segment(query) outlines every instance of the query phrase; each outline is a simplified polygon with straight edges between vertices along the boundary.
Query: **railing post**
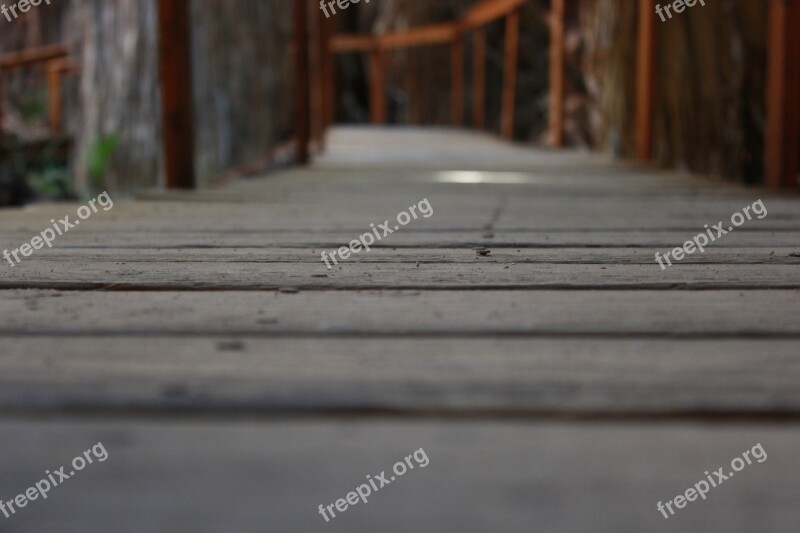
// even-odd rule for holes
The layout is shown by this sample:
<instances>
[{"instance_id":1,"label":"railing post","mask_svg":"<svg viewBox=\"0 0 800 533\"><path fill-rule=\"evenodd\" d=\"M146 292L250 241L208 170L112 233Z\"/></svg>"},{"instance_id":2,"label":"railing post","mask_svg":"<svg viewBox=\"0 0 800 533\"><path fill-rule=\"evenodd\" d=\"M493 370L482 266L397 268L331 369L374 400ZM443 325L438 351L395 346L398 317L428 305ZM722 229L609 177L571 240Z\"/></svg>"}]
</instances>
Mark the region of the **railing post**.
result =
<instances>
[{"instance_id":1,"label":"railing post","mask_svg":"<svg viewBox=\"0 0 800 533\"><path fill-rule=\"evenodd\" d=\"M321 151L324 143L324 95L325 91L323 70L324 54L323 28L325 20L324 13L320 10L314 10L317 14L311 17L312 37L311 36L312 50L311 86L312 90L311 115L311 137L317 150Z\"/></svg>"},{"instance_id":2,"label":"railing post","mask_svg":"<svg viewBox=\"0 0 800 533\"><path fill-rule=\"evenodd\" d=\"M472 118L473 126L477 129L483 129L485 126L486 102L486 75L487 45L485 28L481 27L474 32L473 63L473 105Z\"/></svg>"},{"instance_id":3,"label":"railing post","mask_svg":"<svg viewBox=\"0 0 800 533\"><path fill-rule=\"evenodd\" d=\"M322 62L324 90L324 129L328 128L335 122L336 108L336 55L332 50L331 41L333 33L333 23L325 18L322 28L323 54L323 62Z\"/></svg>"},{"instance_id":4,"label":"railing post","mask_svg":"<svg viewBox=\"0 0 800 533\"><path fill-rule=\"evenodd\" d=\"M193 106L191 64L191 35L189 11L189 0L159 0L159 41L160 73L163 113L163 131L166 166L166 188L195 188Z\"/></svg>"},{"instance_id":5,"label":"railing post","mask_svg":"<svg viewBox=\"0 0 800 533\"><path fill-rule=\"evenodd\" d=\"M656 17L654 0L639 0L639 7L637 49L638 54L637 63L636 132L637 158L642 161L650 161L653 156L653 119L655 88L655 79Z\"/></svg>"},{"instance_id":6,"label":"railing post","mask_svg":"<svg viewBox=\"0 0 800 533\"><path fill-rule=\"evenodd\" d=\"M309 163L310 116L309 110L310 104L309 69L308 18L308 0L294 0L294 29L295 51L295 119L296 161L300 166Z\"/></svg>"},{"instance_id":7,"label":"railing post","mask_svg":"<svg viewBox=\"0 0 800 533\"><path fill-rule=\"evenodd\" d=\"M551 146L556 147L562 147L564 142L564 110L565 88L565 25L566 21L565 0L552 0L551 13L549 87L550 92L549 119L549 134Z\"/></svg>"},{"instance_id":8,"label":"railing post","mask_svg":"<svg viewBox=\"0 0 800 533\"><path fill-rule=\"evenodd\" d=\"M62 86L62 80L65 66L61 60L55 60L48 63L47 68L48 92L50 128L53 134L61 134L63 125L63 109Z\"/></svg>"},{"instance_id":9,"label":"railing post","mask_svg":"<svg viewBox=\"0 0 800 533\"><path fill-rule=\"evenodd\" d=\"M370 102L371 110L371 119L373 124L382 125L386 123L387 119L386 78L386 53L377 40L371 52L371 79L372 77Z\"/></svg>"},{"instance_id":10,"label":"railing post","mask_svg":"<svg viewBox=\"0 0 800 533\"><path fill-rule=\"evenodd\" d=\"M765 180L768 186L774 189L798 188L798 172L800 172L800 32L800 0L771 0L769 8L768 58L767 92L766 96L767 116L765 147Z\"/></svg>"},{"instance_id":11,"label":"railing post","mask_svg":"<svg viewBox=\"0 0 800 533\"><path fill-rule=\"evenodd\" d=\"M503 96L501 126L503 137L509 140L513 140L514 130L518 72L519 44L520 13L518 9L506 17L505 59Z\"/></svg>"},{"instance_id":12,"label":"railing post","mask_svg":"<svg viewBox=\"0 0 800 533\"><path fill-rule=\"evenodd\" d=\"M454 126L463 126L464 120L465 90L465 58L464 41L463 32L457 31L451 46L452 54L452 75L452 115Z\"/></svg>"},{"instance_id":13,"label":"railing post","mask_svg":"<svg viewBox=\"0 0 800 533\"><path fill-rule=\"evenodd\" d=\"M5 97L4 78L5 74L2 66L0 66L0 140L4 132L3 128L4 114L4 101Z\"/></svg>"}]
</instances>

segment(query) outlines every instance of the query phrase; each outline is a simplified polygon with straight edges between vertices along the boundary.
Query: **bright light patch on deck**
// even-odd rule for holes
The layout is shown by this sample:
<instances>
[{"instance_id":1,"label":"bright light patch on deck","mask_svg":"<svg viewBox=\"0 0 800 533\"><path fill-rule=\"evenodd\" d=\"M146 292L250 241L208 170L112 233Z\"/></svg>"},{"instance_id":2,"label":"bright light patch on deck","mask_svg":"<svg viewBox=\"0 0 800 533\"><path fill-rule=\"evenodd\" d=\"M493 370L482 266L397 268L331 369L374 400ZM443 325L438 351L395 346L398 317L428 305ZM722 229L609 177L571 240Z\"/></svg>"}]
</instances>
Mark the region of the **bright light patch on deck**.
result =
<instances>
[{"instance_id":1,"label":"bright light patch on deck","mask_svg":"<svg viewBox=\"0 0 800 533\"><path fill-rule=\"evenodd\" d=\"M435 181L445 183L478 184L510 184L531 183L536 180L531 176L527 176L519 173L509 172L504 173L500 172L460 171L440 171L435 174Z\"/></svg>"}]
</instances>

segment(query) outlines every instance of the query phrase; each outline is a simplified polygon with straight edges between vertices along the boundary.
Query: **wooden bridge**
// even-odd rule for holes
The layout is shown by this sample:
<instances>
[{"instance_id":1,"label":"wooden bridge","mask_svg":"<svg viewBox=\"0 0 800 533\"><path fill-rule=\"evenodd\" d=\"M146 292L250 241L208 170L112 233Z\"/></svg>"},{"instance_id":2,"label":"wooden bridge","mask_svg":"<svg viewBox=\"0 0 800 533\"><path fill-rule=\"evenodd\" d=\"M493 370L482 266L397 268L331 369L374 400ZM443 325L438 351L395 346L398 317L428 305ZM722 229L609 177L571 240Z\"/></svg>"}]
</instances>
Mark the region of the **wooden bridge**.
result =
<instances>
[{"instance_id":1,"label":"wooden bridge","mask_svg":"<svg viewBox=\"0 0 800 533\"><path fill-rule=\"evenodd\" d=\"M796 451L800 441L800 198L782 191L742 187L584 152L517 146L489 132L451 128L332 127L309 109L330 109L330 92L300 91L297 138L301 159L313 136L324 134L325 149L305 165L216 189L186 191L193 183L185 79L184 2L162 1L162 21L170 23L164 82L170 186L100 211L44 249L0 270L0 417L1 499L9 500L43 471L102 440L110 460L87 469L54 496L15 515L11 531L317 531L660 531L782 531L800 524ZM332 53L368 52L378 73L392 45L443 43L453 49L457 69L464 21L398 36L335 36L328 39ZM327 524L316 511L421 447L431 462ZM770 458L749 466L702 501L695 501L666 521L656 508L759 442ZM0 212L0 250L16 248L79 207L61 203ZM329 271L320 254L340 247L424 199L434 208L431 218L419 218ZM731 216L760 199L769 213L732 229L706 249L662 269L654 259ZM506 17L513 49L516 2L507 1L492 16ZM464 19L479 22L488 18L488 3ZM783 176L789 161L786 149L773 161ZM298 2L298 21L310 20Z\"/></svg>"},{"instance_id":2,"label":"wooden bridge","mask_svg":"<svg viewBox=\"0 0 800 533\"><path fill-rule=\"evenodd\" d=\"M499 20L505 20L504 76L502 90L501 133L508 141L513 138L519 51L519 11L527 0L482 0L456 21L382 35L361 35L335 34L333 17L327 20L322 11L310 17L308 0L294 0L295 140L298 164L308 164L312 135L316 146L323 146L326 129L335 121L334 108L336 89L334 62L339 53L367 53L370 58L370 121L377 125L386 123L386 74L392 51L409 47L446 46L451 49L452 117L454 126L463 126L465 105L465 47L468 37L473 40L473 126L481 130L485 124L486 69L486 25ZM800 1L769 0L768 75L765 98L767 113L765 169L765 184L774 189L797 189L800 170L800 105L796 96L800 91L800 55L795 53L799 43L792 29L800 25ZM160 5L161 86L164 105L164 136L167 165L166 186L172 188L193 188L195 184L193 166L191 65L188 0L161 0ZM655 6L658 0L638 0L640 4L636 50L636 104L635 109L637 160L645 163L653 160L653 118L655 90L659 82L656 66L657 29ZM565 18L568 8L577 9L578 3L565 0L551 0L551 18L549 116L549 136L554 147L561 147L564 139L565 43Z\"/></svg>"},{"instance_id":3,"label":"wooden bridge","mask_svg":"<svg viewBox=\"0 0 800 533\"><path fill-rule=\"evenodd\" d=\"M654 507L760 441L769 457L678 518L695 530L776 530L799 519L794 501L800 485L792 467L800 439L800 359L800 203L797 199L608 160L591 154L518 148L486 134L454 130L339 128L330 131L326 151L313 165L208 191L160 193L101 212L13 268L6 264L1 273L0 407L6 415L0 455L16 459L3 470L22 487L24 474L41 468L41 454L59 458L87 442L104 441L112 458L18 521L34 529L57 519L76 524L97 524L97 507L84 504L101 498L105 526L116 530L179 521L191 531L248 531L268 523L274 531L357 530L385 522L389 531L429 530L526 531L543 521L553 531L605 530L658 531L672 526ZM422 446L432 462L368 504L327 525L315 511L344 494L367 473L378 472ZM653 259L761 198L769 216L747 222L710 246L663 271ZM435 214L414 221L329 271L320 252L337 249L427 197ZM44 205L0 214L0 247L13 249L74 208Z\"/></svg>"}]
</instances>

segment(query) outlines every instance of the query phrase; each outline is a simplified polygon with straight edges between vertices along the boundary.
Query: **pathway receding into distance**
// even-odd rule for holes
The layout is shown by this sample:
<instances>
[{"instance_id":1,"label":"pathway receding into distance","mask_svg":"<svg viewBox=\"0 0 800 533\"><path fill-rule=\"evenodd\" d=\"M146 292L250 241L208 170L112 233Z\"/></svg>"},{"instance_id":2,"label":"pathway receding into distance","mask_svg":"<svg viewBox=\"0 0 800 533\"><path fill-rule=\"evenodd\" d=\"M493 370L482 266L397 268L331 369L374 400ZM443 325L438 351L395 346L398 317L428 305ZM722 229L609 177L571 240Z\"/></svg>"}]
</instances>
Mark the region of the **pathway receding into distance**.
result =
<instances>
[{"instance_id":1,"label":"pathway receding into distance","mask_svg":"<svg viewBox=\"0 0 800 533\"><path fill-rule=\"evenodd\" d=\"M384 531L557 531L788 530L800 523L796 451L800 440L800 199L611 160L597 154L544 151L506 144L488 135L449 130L340 128L330 134L327 151L313 165L197 192L148 193L104 211L15 267L0 264L0 467L0 498L8 500L55 463L102 439L111 458L61 489L56 498L30 506L0 529L57 526L60 531L85 531L87 523L123 531L165 530L225 531L362 531L381 523ZM382 470L420 446L428 452L430 465L327 525L316 512L317 505L346 495L364 475ZM656 511L656 502L670 499L759 441L770 456L667 521ZM662 271L654 256L669 251L761 198L769 215L746 222L709 247ZM74 206L58 204L0 212L0 251L27 241ZM339 248L426 198L434 215L417 219L329 271L319 254Z\"/></svg>"}]
</instances>

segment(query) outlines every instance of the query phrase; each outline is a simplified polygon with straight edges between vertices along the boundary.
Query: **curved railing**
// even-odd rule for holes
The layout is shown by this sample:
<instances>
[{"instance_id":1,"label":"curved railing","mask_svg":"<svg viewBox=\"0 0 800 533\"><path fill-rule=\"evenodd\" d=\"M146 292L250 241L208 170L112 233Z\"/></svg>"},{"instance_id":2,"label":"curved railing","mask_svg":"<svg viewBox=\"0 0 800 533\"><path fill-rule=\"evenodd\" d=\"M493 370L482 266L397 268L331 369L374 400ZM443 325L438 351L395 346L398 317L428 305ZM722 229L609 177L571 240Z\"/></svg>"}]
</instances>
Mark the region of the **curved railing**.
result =
<instances>
[{"instance_id":1,"label":"curved railing","mask_svg":"<svg viewBox=\"0 0 800 533\"><path fill-rule=\"evenodd\" d=\"M370 53L370 113L372 124L384 124L387 118L386 81L387 63L393 50L424 46L447 45L451 46L452 84L452 116L454 125L462 127L464 120L465 94L465 63L464 44L469 35L474 33L474 75L473 127L483 128L485 124L486 108L486 39L485 26L497 20L505 18L506 27L503 88L502 95L501 127L502 135L510 140L513 136L517 78L518 73L520 10L527 0L485 0L467 12L457 21L414 28L405 31L376 35L339 34L331 36L324 51L331 63L335 54L356 53ZM323 85L328 88L325 124L332 122L332 110L329 106L335 101L333 79L328 79Z\"/></svg>"},{"instance_id":2,"label":"curved railing","mask_svg":"<svg viewBox=\"0 0 800 533\"><path fill-rule=\"evenodd\" d=\"M324 129L333 122L335 96L333 58L335 54L359 52L370 54L373 73L370 104L373 122L386 121L386 51L402 47L445 44L452 46L453 89L453 118L455 123L463 122L464 94L464 37L473 31L475 35L475 94L473 123L482 127L485 117L486 49L485 26L492 21L506 17L506 34L502 132L509 139L513 134L519 40L520 10L526 0L484 0L455 22L384 35L329 35L331 24L320 9L316 24L310 24L309 7L311 0L293 0L294 60L296 81L294 99L294 130L297 163L302 164L309 162L310 140L315 139L318 149L324 142ZM800 76L796 75L800 61L795 28L800 24L800 0L769 0L769 25L766 147L766 174L772 187L797 187L798 139L800 135L800 111L796 96L800 91ZM161 84L164 106L164 129L174 133L165 137L168 185L193 186L192 165L192 131L189 0L159 0L160 54L163 66ZM639 61L629 67L635 71L637 102L634 110L639 159L652 159L654 92L658 84L656 48L659 39L655 10L660 0L637 0L639 5L638 35L635 44ZM575 0L550 0L549 143L556 148L564 143L565 33L567 11L579 13L582 3Z\"/></svg>"}]
</instances>

